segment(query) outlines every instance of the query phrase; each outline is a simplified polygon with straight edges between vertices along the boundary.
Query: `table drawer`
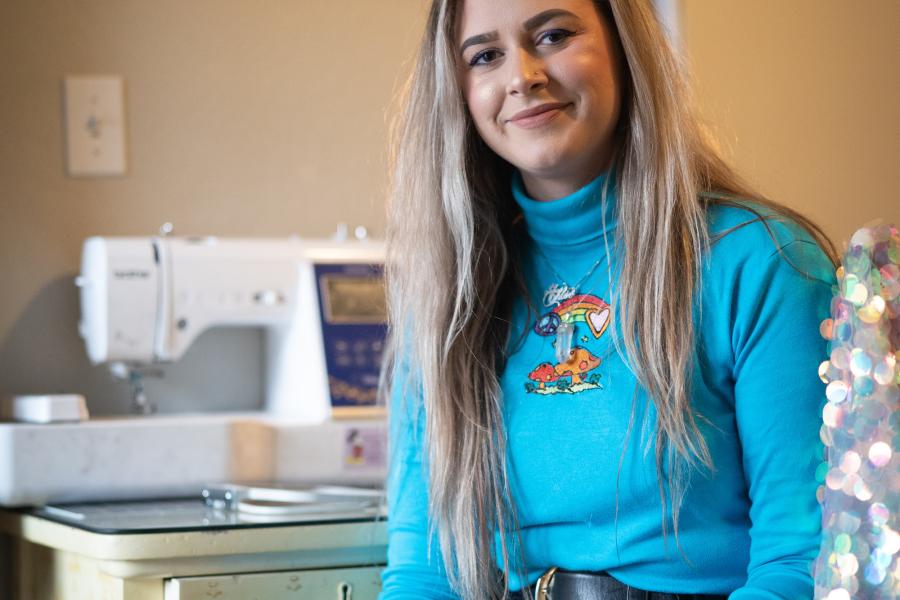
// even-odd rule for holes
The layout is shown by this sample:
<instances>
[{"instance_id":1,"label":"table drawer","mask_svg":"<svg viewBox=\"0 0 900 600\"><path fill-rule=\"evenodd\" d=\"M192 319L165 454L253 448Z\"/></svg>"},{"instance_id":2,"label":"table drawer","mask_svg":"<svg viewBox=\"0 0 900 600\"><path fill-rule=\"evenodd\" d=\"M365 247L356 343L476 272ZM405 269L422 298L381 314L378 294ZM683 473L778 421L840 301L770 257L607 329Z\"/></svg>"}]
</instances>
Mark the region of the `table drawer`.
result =
<instances>
[{"instance_id":1,"label":"table drawer","mask_svg":"<svg viewBox=\"0 0 900 600\"><path fill-rule=\"evenodd\" d=\"M286 571L198 577L179 577L166 580L164 600L376 600L381 588L380 575L383 566L309 570Z\"/></svg>"}]
</instances>

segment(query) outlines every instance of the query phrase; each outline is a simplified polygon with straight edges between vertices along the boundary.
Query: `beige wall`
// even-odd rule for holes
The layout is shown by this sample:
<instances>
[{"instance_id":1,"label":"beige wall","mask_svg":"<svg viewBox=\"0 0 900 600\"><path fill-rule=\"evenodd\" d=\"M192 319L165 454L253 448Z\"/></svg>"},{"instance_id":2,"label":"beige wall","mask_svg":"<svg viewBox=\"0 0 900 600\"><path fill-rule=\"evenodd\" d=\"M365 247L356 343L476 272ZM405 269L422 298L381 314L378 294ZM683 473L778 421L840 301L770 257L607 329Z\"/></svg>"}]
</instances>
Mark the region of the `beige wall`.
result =
<instances>
[{"instance_id":1,"label":"beige wall","mask_svg":"<svg viewBox=\"0 0 900 600\"><path fill-rule=\"evenodd\" d=\"M681 0L682 36L695 71L699 101L709 121L716 125L722 142L738 168L771 197L801 210L821 224L841 248L854 230L877 218L900 224L900 35L896 32L900 17L900 3L896 0L865 0L857 3L840 0Z\"/></svg>"},{"instance_id":2,"label":"beige wall","mask_svg":"<svg viewBox=\"0 0 900 600\"><path fill-rule=\"evenodd\" d=\"M180 234L325 236L340 219L363 224L380 234L385 183L385 112L423 24L425 0L283 0L251 1L11 0L0 3L0 333L0 392L74 391L86 393L94 413L127 411L127 390L87 363L75 330L78 308L72 278L78 269L80 244L87 235L152 235L163 221L173 221ZM880 0L851 3L839 0L682 0L682 36L696 68L701 104L722 133L736 163L768 194L808 212L839 240L874 216L900 221L900 152L898 115L900 38L891 27L900 21L900 1ZM125 77L129 171L125 177L76 179L65 177L59 80L66 74L119 74ZM259 333L218 331L205 336L149 390L165 411L199 406L231 408L257 403L262 390Z\"/></svg>"},{"instance_id":3,"label":"beige wall","mask_svg":"<svg viewBox=\"0 0 900 600\"><path fill-rule=\"evenodd\" d=\"M126 410L124 387L111 383L104 370L89 367L75 330L78 307L72 278L78 270L80 243L89 235L151 235L166 221L173 221L179 234L327 236L341 219L368 226L376 235L383 230L386 110L422 28L425 3L420 0L269 0L260 3L247 0L131 0L45 1L12 0L0 2L0 344L0 392L83 391L96 413ZM70 178L65 175L60 83L66 74L120 74L125 79L129 173L117 178ZM220 331L205 337L161 382L150 382L155 396L174 410L202 401L225 408L259 400L259 336Z\"/></svg>"}]
</instances>

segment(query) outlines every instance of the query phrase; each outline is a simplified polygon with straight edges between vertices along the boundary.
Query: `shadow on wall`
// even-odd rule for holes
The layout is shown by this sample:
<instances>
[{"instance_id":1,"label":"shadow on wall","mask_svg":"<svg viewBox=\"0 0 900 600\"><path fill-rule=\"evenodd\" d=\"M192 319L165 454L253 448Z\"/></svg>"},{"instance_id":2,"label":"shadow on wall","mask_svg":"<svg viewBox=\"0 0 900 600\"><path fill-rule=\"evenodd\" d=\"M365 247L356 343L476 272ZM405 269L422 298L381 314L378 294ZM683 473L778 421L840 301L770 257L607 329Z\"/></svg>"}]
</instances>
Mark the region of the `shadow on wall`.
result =
<instances>
[{"instance_id":1,"label":"shadow on wall","mask_svg":"<svg viewBox=\"0 0 900 600\"><path fill-rule=\"evenodd\" d=\"M0 340L0 393L28 394L77 393L86 397L89 410L93 416L128 414L131 410L131 390L129 385L113 378L106 365L93 366L89 363L83 342L78 333L79 298L73 275L54 279L40 290L15 321L5 339ZM256 410L263 405L263 331L251 328L219 328L203 333L178 362L162 367L162 378L147 378L145 387L148 396L161 413Z\"/></svg>"}]
</instances>

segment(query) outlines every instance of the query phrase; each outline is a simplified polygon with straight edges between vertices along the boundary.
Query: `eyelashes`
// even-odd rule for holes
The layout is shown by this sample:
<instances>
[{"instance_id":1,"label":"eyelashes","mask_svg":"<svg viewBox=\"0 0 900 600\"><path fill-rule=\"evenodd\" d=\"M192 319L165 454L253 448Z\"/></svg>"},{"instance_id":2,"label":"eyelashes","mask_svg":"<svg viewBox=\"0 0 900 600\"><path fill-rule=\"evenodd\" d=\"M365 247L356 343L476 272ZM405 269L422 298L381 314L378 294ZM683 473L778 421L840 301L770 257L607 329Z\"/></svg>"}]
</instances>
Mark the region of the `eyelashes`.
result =
<instances>
[{"instance_id":1,"label":"eyelashes","mask_svg":"<svg viewBox=\"0 0 900 600\"><path fill-rule=\"evenodd\" d=\"M470 67L489 64L493 60L489 57L500 53L494 49L487 49L476 53L468 63Z\"/></svg>"},{"instance_id":2,"label":"eyelashes","mask_svg":"<svg viewBox=\"0 0 900 600\"><path fill-rule=\"evenodd\" d=\"M562 44L576 33L565 29L557 28L542 32L537 38L536 43L537 46L557 46ZM488 48L478 52L468 61L468 65L472 67L488 65L495 61L501 53L497 48Z\"/></svg>"},{"instance_id":3,"label":"eyelashes","mask_svg":"<svg viewBox=\"0 0 900 600\"><path fill-rule=\"evenodd\" d=\"M556 45L561 43L573 35L574 35L574 32L564 29L559 28L553 29L544 32L538 37L538 41L548 40L552 36L560 36L556 41L549 41L550 45Z\"/></svg>"}]
</instances>

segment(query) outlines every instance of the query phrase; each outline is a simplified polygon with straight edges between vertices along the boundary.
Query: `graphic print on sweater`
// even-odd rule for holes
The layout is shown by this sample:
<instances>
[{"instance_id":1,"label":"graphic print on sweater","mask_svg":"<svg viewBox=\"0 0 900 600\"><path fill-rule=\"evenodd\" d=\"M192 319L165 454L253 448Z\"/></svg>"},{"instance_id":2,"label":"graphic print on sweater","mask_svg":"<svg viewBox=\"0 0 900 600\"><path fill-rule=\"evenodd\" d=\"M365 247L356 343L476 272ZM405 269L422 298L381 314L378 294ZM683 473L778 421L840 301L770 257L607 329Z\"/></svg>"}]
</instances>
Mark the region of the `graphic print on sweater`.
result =
<instances>
[{"instance_id":1,"label":"graphic print on sweater","mask_svg":"<svg viewBox=\"0 0 900 600\"><path fill-rule=\"evenodd\" d=\"M527 393L549 394L564 393L573 394L592 389L603 389L600 380L600 373L595 371L602 361L597 355L588 348L588 343L601 337L609 326L611 315L610 307L605 300L590 294L576 294L558 305L552 310L539 318L532 329L535 334L544 337L556 336L561 324L565 324L574 327L572 338L578 340L581 344L572 346L567 357L563 361L541 362L528 375L529 381L524 384Z\"/></svg>"}]
</instances>

